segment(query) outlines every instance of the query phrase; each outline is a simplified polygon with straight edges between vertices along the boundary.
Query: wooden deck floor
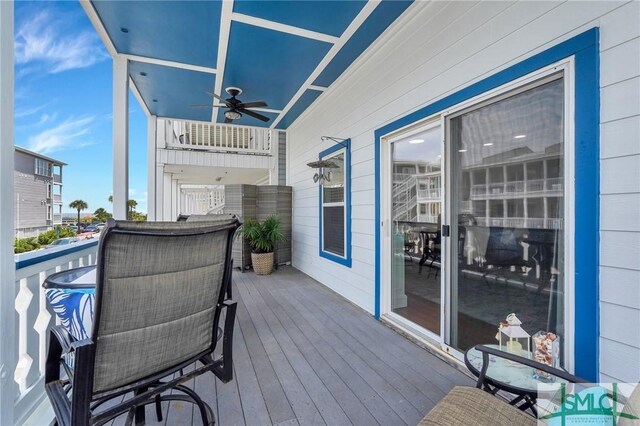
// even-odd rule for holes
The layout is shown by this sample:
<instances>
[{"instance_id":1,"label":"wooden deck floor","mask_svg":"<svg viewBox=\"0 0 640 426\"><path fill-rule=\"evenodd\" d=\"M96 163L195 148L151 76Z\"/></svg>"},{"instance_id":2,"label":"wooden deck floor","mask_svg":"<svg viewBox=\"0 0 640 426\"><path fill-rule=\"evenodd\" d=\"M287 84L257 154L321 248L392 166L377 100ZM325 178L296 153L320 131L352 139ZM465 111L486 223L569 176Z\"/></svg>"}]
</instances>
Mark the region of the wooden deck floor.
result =
<instances>
[{"instance_id":1,"label":"wooden deck floor","mask_svg":"<svg viewBox=\"0 0 640 426\"><path fill-rule=\"evenodd\" d=\"M415 425L455 384L473 385L472 381L457 370L390 329L344 299L292 267L282 267L271 276L257 276L250 272L244 274L234 271L234 297L239 303L237 323L234 338L234 380L224 385L211 374L201 376L190 384L212 408L219 425L295 425L318 424L341 425ZM198 413L190 404L174 402L163 407L165 415L162 424L201 424ZM147 407L147 424L157 424L152 407ZM119 418L113 423L122 424L125 419Z\"/></svg>"}]
</instances>

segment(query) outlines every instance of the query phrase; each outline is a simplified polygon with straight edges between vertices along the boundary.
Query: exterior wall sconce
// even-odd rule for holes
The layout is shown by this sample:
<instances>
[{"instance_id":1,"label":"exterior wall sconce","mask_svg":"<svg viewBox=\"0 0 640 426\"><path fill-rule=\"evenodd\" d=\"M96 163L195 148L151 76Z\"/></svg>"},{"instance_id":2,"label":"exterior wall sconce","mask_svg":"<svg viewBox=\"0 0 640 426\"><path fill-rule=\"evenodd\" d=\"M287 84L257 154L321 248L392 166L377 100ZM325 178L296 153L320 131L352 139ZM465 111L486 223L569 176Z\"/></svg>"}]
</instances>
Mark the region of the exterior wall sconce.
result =
<instances>
[{"instance_id":1,"label":"exterior wall sconce","mask_svg":"<svg viewBox=\"0 0 640 426\"><path fill-rule=\"evenodd\" d=\"M319 181L321 185L325 181L330 182L332 173L330 169L339 167L336 164L330 160L320 160L314 162L308 163L307 166L311 168L318 169L318 171L314 174L313 179L314 183L318 183ZM328 168L330 170L324 170Z\"/></svg>"},{"instance_id":2,"label":"exterior wall sconce","mask_svg":"<svg viewBox=\"0 0 640 426\"><path fill-rule=\"evenodd\" d=\"M311 168L318 169L318 171L314 174L313 179L314 183L318 183L323 184L323 182L331 182L332 173L330 169L336 168L340 167L331 160L320 160L314 162L308 163L307 166ZM332 137L328 136L321 136L321 139L323 142L329 140L339 144L347 148L347 144L343 142L349 139Z\"/></svg>"}]
</instances>

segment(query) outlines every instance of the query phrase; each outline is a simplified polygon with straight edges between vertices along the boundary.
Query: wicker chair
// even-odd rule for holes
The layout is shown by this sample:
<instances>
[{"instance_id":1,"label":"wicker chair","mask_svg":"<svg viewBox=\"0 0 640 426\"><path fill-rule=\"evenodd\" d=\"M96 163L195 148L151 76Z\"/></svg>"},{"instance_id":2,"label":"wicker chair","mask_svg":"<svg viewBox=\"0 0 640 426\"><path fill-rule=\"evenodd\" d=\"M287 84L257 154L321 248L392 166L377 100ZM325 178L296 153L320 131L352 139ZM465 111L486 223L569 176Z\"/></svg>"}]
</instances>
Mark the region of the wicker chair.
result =
<instances>
[{"instance_id":1,"label":"wicker chair","mask_svg":"<svg viewBox=\"0 0 640 426\"><path fill-rule=\"evenodd\" d=\"M474 347L483 354L483 366L479 375L476 388L459 386L455 387L419 422L418 426L464 426L468 425L489 426L532 426L538 424L536 417L530 415L499 397L495 396L495 388L493 392L488 385L490 381L485 375L489 366L489 355L501 357L513 362L537 369L549 374L560 378L570 383L579 384L585 388L591 386L586 380L563 371L532 360L481 345ZM640 383L628 398L618 395L616 400L625 404L622 415L615 424L627 426L637 425L635 418L640 418Z\"/></svg>"},{"instance_id":2,"label":"wicker chair","mask_svg":"<svg viewBox=\"0 0 640 426\"><path fill-rule=\"evenodd\" d=\"M129 422L135 418L137 424L144 422L145 405L155 403L158 417L161 421L160 401L179 400L193 403L198 406L204 424L214 424L212 409L192 390L182 384L203 373L212 372L225 383L232 379L232 343L236 303L224 298L231 279L231 242L240 222L235 219L222 222L174 222L140 223L110 221L101 238L98 254L96 294L93 329L90 339L76 341L61 327L52 327L45 374L45 387L59 425L103 424L127 412ZM221 358L215 360L213 354L219 336L218 327L223 309L225 313ZM132 394L121 403L101 409L102 404L124 394ZM184 368L197 362L196 367L185 372ZM73 366L66 362L73 353ZM66 373L66 378L61 378L61 367ZM172 395L162 394L173 389Z\"/></svg>"}]
</instances>

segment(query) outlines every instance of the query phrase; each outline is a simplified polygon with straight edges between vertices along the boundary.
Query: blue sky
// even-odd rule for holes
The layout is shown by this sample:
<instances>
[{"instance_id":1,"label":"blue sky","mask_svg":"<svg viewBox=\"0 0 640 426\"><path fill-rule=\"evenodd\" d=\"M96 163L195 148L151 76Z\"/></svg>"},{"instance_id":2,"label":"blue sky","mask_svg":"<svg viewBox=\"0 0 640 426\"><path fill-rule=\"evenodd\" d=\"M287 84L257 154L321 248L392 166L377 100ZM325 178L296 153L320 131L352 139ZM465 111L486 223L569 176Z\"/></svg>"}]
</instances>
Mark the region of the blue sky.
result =
<instances>
[{"instance_id":1,"label":"blue sky","mask_svg":"<svg viewBox=\"0 0 640 426\"><path fill-rule=\"evenodd\" d=\"M112 191L112 61L79 3L75 1L41 2L20 2L15 3L15 144L68 163L63 169L63 212L75 212L67 206L73 200L82 199L89 204L88 213L102 207L112 211L108 198ZM146 118L134 97L129 95L130 133L129 176L130 197L138 202L137 211L147 212L147 204Z\"/></svg>"}]
</instances>

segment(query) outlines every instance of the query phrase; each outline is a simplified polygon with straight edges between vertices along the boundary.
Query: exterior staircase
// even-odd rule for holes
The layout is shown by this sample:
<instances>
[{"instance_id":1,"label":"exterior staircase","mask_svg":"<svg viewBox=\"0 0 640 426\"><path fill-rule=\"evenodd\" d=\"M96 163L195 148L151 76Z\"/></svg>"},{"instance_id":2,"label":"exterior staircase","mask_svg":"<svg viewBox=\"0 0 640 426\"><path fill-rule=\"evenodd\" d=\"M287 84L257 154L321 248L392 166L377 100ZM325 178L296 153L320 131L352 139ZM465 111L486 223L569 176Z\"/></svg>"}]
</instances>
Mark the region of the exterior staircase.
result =
<instances>
[{"instance_id":1,"label":"exterior staircase","mask_svg":"<svg viewBox=\"0 0 640 426\"><path fill-rule=\"evenodd\" d=\"M412 175L394 174L392 190L393 214L393 221L417 221L417 179Z\"/></svg>"}]
</instances>

